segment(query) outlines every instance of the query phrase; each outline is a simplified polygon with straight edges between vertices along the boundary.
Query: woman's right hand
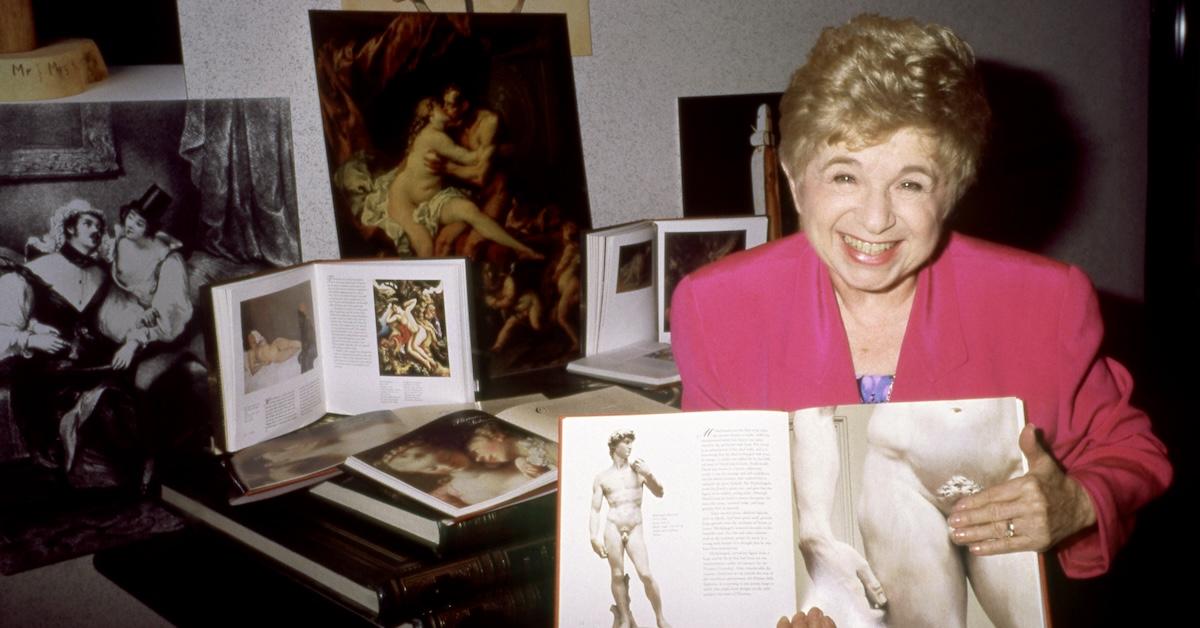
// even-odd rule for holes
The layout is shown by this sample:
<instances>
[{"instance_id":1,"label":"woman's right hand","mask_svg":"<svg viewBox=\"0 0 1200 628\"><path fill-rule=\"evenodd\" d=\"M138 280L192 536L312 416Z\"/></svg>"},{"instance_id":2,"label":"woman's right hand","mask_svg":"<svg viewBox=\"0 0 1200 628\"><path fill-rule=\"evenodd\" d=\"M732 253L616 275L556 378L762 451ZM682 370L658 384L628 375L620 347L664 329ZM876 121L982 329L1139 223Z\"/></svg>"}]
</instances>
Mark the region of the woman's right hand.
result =
<instances>
[{"instance_id":1,"label":"woman's right hand","mask_svg":"<svg viewBox=\"0 0 1200 628\"><path fill-rule=\"evenodd\" d=\"M790 620L785 616L780 618L775 628L836 628L836 624L829 617L825 616L819 608L813 607L806 613L796 613Z\"/></svg>"},{"instance_id":2,"label":"woman's right hand","mask_svg":"<svg viewBox=\"0 0 1200 628\"><path fill-rule=\"evenodd\" d=\"M52 354L57 353L67 348L68 343L56 334L50 333L45 334L35 333L28 336L27 345L28 349L35 350L43 353Z\"/></svg>"}]
</instances>

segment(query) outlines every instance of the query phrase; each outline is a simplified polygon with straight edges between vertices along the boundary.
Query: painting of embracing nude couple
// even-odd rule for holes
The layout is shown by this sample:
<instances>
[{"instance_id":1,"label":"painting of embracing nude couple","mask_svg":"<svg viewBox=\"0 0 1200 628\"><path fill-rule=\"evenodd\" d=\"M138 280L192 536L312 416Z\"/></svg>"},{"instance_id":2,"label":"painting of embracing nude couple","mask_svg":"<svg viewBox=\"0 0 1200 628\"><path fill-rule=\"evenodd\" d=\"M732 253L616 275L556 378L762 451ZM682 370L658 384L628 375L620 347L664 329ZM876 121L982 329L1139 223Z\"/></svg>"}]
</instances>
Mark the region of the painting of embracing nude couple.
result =
<instances>
[{"instance_id":1,"label":"painting of embracing nude couple","mask_svg":"<svg viewBox=\"0 0 1200 628\"><path fill-rule=\"evenodd\" d=\"M591 227L571 64L562 15L466 15L315 11L311 13L313 44L339 246L343 257L409 257L458 256L470 258L478 292L475 322L488 378L565 363L579 354L581 233Z\"/></svg>"}]
</instances>

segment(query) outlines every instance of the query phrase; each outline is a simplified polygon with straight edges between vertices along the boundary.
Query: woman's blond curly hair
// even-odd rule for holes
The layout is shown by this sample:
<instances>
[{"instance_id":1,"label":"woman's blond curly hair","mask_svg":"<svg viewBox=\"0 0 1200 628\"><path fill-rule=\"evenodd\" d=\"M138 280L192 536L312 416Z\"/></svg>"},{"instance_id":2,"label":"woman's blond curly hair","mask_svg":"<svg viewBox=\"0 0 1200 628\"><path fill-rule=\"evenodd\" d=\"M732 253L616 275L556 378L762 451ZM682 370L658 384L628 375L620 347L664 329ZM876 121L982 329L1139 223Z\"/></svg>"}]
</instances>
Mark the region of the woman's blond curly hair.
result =
<instances>
[{"instance_id":1,"label":"woman's blond curly hair","mask_svg":"<svg viewBox=\"0 0 1200 628\"><path fill-rule=\"evenodd\" d=\"M935 160L944 171L954 201L974 182L991 115L971 48L952 31L943 26L868 14L857 16L842 26L824 29L805 64L794 72L780 103L780 160L786 172L798 182L808 162L822 145L843 143L855 150L883 142L901 128L912 127L929 133L936 141Z\"/></svg>"}]
</instances>

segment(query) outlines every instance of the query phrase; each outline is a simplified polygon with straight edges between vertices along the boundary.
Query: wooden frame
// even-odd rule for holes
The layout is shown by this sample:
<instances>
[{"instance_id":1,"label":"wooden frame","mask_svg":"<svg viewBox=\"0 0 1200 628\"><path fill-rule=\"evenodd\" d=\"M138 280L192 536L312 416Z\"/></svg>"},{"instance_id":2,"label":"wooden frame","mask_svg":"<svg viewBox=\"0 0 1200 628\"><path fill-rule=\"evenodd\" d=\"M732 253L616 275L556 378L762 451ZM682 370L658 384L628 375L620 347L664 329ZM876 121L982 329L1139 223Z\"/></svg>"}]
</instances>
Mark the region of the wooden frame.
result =
<instances>
[{"instance_id":1,"label":"wooden frame","mask_svg":"<svg viewBox=\"0 0 1200 628\"><path fill-rule=\"evenodd\" d=\"M116 155L109 105L105 103L92 103L83 105L57 106L52 105L34 108L0 108L0 120L13 116L35 116L26 126L44 135L46 129L56 129L59 139L70 139L50 147L17 140L6 140L0 151L0 179L46 179L73 178L115 174L120 168ZM9 124L0 122L0 126L11 128Z\"/></svg>"}]
</instances>

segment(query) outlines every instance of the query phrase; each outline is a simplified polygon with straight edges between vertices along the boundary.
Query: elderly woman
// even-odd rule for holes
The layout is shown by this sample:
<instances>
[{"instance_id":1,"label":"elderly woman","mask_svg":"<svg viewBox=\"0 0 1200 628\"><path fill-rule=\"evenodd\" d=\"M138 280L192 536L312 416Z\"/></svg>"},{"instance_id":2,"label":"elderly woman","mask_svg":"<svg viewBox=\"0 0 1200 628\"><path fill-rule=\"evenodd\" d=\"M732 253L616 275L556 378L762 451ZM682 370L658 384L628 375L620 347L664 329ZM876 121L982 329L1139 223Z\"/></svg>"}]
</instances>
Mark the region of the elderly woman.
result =
<instances>
[{"instance_id":1,"label":"elderly woman","mask_svg":"<svg viewBox=\"0 0 1200 628\"><path fill-rule=\"evenodd\" d=\"M1172 470L1145 414L1130 405L1131 376L1120 364L1099 354L1103 331L1096 296L1086 276L1075 267L946 231L942 225L974 177L990 115L969 47L945 27L864 15L821 35L806 64L796 71L781 102L781 158L798 210L803 233L725 259L685 278L674 293L672 315L673 348L684 386L683 408L798 408L863 402L1017 396L1024 400L1029 425L1018 441L1031 466L1029 473L960 500L948 515L949 540L976 556L1029 550L1054 551L1069 577L1103 574L1132 529L1134 512L1168 486Z\"/></svg>"}]
</instances>

